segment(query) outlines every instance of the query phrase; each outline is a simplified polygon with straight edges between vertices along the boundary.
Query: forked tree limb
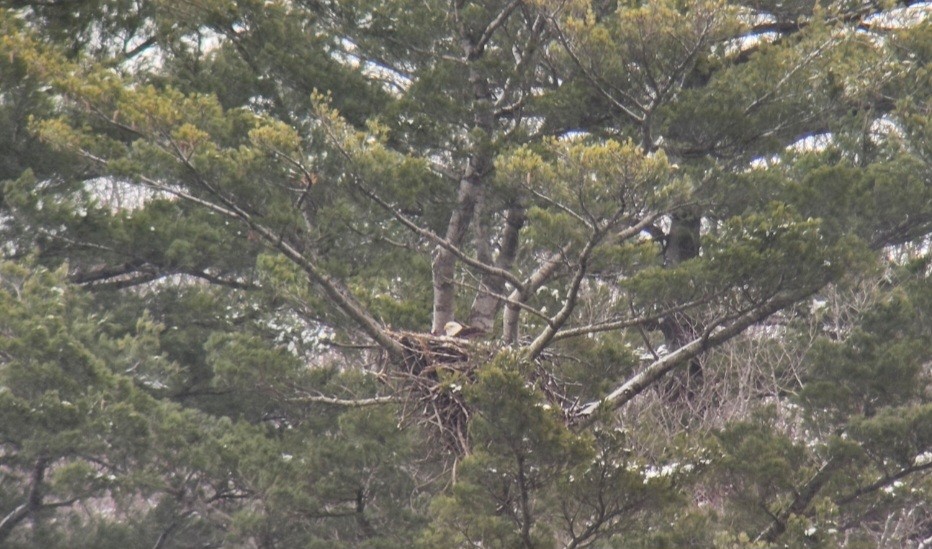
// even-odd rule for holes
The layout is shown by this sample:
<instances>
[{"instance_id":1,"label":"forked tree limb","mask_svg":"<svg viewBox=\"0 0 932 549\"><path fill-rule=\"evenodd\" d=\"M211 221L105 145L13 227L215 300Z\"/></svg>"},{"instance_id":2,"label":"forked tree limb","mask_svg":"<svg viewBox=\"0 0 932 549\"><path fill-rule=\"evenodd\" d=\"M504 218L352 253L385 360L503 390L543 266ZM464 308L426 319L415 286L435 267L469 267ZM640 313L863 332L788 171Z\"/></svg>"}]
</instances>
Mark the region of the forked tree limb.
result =
<instances>
[{"instance_id":1,"label":"forked tree limb","mask_svg":"<svg viewBox=\"0 0 932 549\"><path fill-rule=\"evenodd\" d=\"M814 293L824 286L826 282L813 286L808 286L800 289L778 292L768 300L733 319L726 325L715 328L652 363L639 373L630 378L603 398L585 404L577 411L571 413L570 421L578 427L586 427L598 420L600 412L618 410L670 371L706 351L722 344L745 331L748 327L761 321L780 310Z\"/></svg>"}]
</instances>

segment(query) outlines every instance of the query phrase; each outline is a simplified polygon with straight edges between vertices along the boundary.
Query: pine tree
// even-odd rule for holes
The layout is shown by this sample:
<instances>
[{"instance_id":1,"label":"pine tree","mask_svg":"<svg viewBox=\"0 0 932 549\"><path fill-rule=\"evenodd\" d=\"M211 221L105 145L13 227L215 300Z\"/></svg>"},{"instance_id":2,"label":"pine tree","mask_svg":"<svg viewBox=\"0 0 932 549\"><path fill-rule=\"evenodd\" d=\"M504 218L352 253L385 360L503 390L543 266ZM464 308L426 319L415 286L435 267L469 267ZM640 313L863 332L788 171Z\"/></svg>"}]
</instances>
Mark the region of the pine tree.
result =
<instances>
[{"instance_id":1,"label":"pine tree","mask_svg":"<svg viewBox=\"0 0 932 549\"><path fill-rule=\"evenodd\" d=\"M7 260L0 283L1 542L22 546L393 546L610 547L920 546L927 543L930 454L929 237L932 221L929 121L929 7L913 3L507 1L89 1L79 4L0 1L0 226Z\"/></svg>"}]
</instances>

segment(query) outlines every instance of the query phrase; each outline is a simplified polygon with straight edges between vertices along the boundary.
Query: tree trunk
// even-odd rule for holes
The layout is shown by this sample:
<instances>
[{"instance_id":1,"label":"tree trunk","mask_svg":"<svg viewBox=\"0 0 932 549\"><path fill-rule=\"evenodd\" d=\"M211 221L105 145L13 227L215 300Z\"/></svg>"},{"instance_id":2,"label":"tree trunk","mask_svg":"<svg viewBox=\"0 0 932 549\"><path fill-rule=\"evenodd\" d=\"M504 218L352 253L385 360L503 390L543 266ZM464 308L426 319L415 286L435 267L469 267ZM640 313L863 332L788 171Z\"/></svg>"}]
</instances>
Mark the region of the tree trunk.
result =
<instances>
[{"instance_id":1,"label":"tree trunk","mask_svg":"<svg viewBox=\"0 0 932 549\"><path fill-rule=\"evenodd\" d=\"M491 173L493 154L489 144L494 126L494 116L492 110L492 97L487 80L481 75L475 64L482 54L481 48L471 39L464 36L464 61L469 64L469 80L473 90L473 127L476 140L472 145L473 150L459 185L456 206L449 221L445 237L450 244L459 248L463 244L471 222L475 216L476 206L482 199L484 179ZM448 250L439 246L435 248L432 268L432 277L434 297L433 304L432 332L439 335L447 323L454 320L455 296L455 278L456 257Z\"/></svg>"},{"instance_id":2,"label":"tree trunk","mask_svg":"<svg viewBox=\"0 0 932 549\"><path fill-rule=\"evenodd\" d=\"M43 494L42 492L45 473L49 463L49 459L41 455L36 461L33 471L30 483L30 490L26 502L18 506L4 517L0 522L0 542L3 542L12 532L18 524L31 516L42 507Z\"/></svg>"},{"instance_id":3,"label":"tree trunk","mask_svg":"<svg viewBox=\"0 0 932 549\"><path fill-rule=\"evenodd\" d=\"M505 280L498 276L486 274L482 278L479 289L468 319L468 324L488 332L492 330L495 318L503 303L502 296L505 290ZM504 227L497 256L494 261L494 266L504 270L510 269L515 261L519 245L519 233L526 220L525 209L519 205L507 209ZM491 260L491 253L480 254L479 259L484 260L482 255ZM481 230L477 231L477 235L482 234ZM477 250L481 246L477 241ZM485 242L486 248L489 243Z\"/></svg>"},{"instance_id":4,"label":"tree trunk","mask_svg":"<svg viewBox=\"0 0 932 549\"><path fill-rule=\"evenodd\" d=\"M664 249L664 264L669 267L675 267L687 260L698 256L700 248L700 232L701 216L699 212L694 209L675 213L671 217L671 223Z\"/></svg>"},{"instance_id":5,"label":"tree trunk","mask_svg":"<svg viewBox=\"0 0 932 549\"><path fill-rule=\"evenodd\" d=\"M664 249L664 263L667 268L674 268L687 260L698 257L700 249L700 237L701 215L697 210L690 210L674 213L671 217L671 222ZM670 380L666 387L667 397L674 401L678 401L684 398L692 402L702 381L702 369L701 360L698 356L689 360L684 370L671 372ZM688 314L678 313L664 318L660 324L667 348L672 352L695 339L703 331Z\"/></svg>"},{"instance_id":6,"label":"tree trunk","mask_svg":"<svg viewBox=\"0 0 932 549\"><path fill-rule=\"evenodd\" d=\"M433 318L431 332L441 333L445 324L454 319L455 284L454 279L455 275L456 257L447 249L437 246L434 252L434 258L432 266L433 276ZM445 236L446 240L456 247L461 247L474 214L477 201L481 192L481 177L477 169L478 159L473 158L470 163L464 176L460 182L456 207L449 222Z\"/></svg>"}]
</instances>

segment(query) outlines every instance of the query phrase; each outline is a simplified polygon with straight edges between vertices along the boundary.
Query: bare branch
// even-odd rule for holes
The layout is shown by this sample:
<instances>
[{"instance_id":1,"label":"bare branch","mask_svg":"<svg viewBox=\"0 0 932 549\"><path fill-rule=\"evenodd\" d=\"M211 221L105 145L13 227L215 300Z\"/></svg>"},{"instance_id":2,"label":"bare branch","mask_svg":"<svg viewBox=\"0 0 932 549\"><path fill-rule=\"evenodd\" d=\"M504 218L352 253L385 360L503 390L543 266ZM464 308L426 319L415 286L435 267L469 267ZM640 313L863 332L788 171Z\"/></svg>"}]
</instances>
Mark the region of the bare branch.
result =
<instances>
[{"instance_id":1,"label":"bare branch","mask_svg":"<svg viewBox=\"0 0 932 549\"><path fill-rule=\"evenodd\" d=\"M522 290L515 289L509 296L508 300L520 303L524 302L548 280L554 275L562 264L563 260L572 248L572 244L567 244L560 250L551 254L549 258L540 265L525 281ZM505 309L503 321L503 340L508 343L516 343L518 336L518 323L520 316L520 310L518 306L509 304Z\"/></svg>"},{"instance_id":2,"label":"bare branch","mask_svg":"<svg viewBox=\"0 0 932 549\"><path fill-rule=\"evenodd\" d=\"M447 250L466 264L483 272L493 276L501 277L517 289L522 288L522 281L510 271L482 262L468 255L448 240L433 232L418 225L412 220L396 209L370 189L357 180L356 186L366 195L405 226L420 236L426 238Z\"/></svg>"},{"instance_id":3,"label":"bare branch","mask_svg":"<svg viewBox=\"0 0 932 549\"><path fill-rule=\"evenodd\" d=\"M769 526L758 535L755 541L765 540L772 543L785 531L787 520L794 515L799 515L803 513L839 465L838 459L829 458L814 475L796 494L792 502L782 511L776 515L770 514L772 520Z\"/></svg>"},{"instance_id":4,"label":"bare branch","mask_svg":"<svg viewBox=\"0 0 932 549\"><path fill-rule=\"evenodd\" d=\"M898 481L907 476L932 469L932 461L927 461L903 469L891 475L887 475L871 484L860 488L849 494L835 500L836 505L845 505L851 503L862 496L884 488Z\"/></svg>"},{"instance_id":5,"label":"bare branch","mask_svg":"<svg viewBox=\"0 0 932 549\"><path fill-rule=\"evenodd\" d=\"M675 367L699 355L705 351L720 345L741 333L747 328L785 307L818 291L826 282L817 285L791 291L779 292L759 306L738 316L725 326L720 326L687 343L675 351L653 362L642 371L631 378L602 399L588 403L573 413L573 421L580 426L588 426L596 420L600 410L615 410L623 406Z\"/></svg>"},{"instance_id":6,"label":"bare branch","mask_svg":"<svg viewBox=\"0 0 932 549\"><path fill-rule=\"evenodd\" d=\"M835 43L837 39L832 37L817 47L788 72L775 84L768 88L768 92L755 100L744 109L744 114L747 115L751 113L758 107L781 90L784 84L800 70L814 60L821 57L824 50Z\"/></svg>"},{"instance_id":7,"label":"bare branch","mask_svg":"<svg viewBox=\"0 0 932 549\"><path fill-rule=\"evenodd\" d=\"M519 77L524 75L538 51L542 37L546 28L546 19L542 14L538 14L530 30L530 35L526 43L521 56L512 74L507 78L502 90L501 94L494 104L497 116L513 112L515 108L524 102L524 98L520 99L511 105L505 107L505 103L512 96L518 82L523 81Z\"/></svg>"},{"instance_id":8,"label":"bare branch","mask_svg":"<svg viewBox=\"0 0 932 549\"><path fill-rule=\"evenodd\" d=\"M565 35L555 20L551 22L556 32L557 37L564 49L583 74L595 87L598 92L613 105L630 118L635 124L640 125L644 123L646 119L643 113L647 112L647 108L641 105L631 97L625 94L626 98L633 103L642 114L637 114L626 105L622 103L609 91L603 86L599 78L592 74L590 70L586 67L573 49Z\"/></svg>"},{"instance_id":9,"label":"bare branch","mask_svg":"<svg viewBox=\"0 0 932 549\"><path fill-rule=\"evenodd\" d=\"M308 395L304 396L284 399L288 402L307 404L314 404L318 403L351 408L356 408L387 404L404 401L401 397L395 396L382 396L358 399L346 399L321 395Z\"/></svg>"},{"instance_id":10,"label":"bare branch","mask_svg":"<svg viewBox=\"0 0 932 549\"><path fill-rule=\"evenodd\" d=\"M561 330L553 338L554 341L595 333L618 330L632 327L648 325L657 322L666 316L687 310L699 305L709 302L713 298L702 298L679 305L648 316L636 317L632 317L616 320L603 322Z\"/></svg>"},{"instance_id":11,"label":"bare branch","mask_svg":"<svg viewBox=\"0 0 932 549\"><path fill-rule=\"evenodd\" d=\"M543 320L549 324L550 318L539 310L521 301L516 300L509 296L494 292L487 287L480 285L467 284L463 282L457 282L460 285L476 291L480 294L491 296L499 300L508 305L519 308ZM474 326L471 322L469 326Z\"/></svg>"},{"instance_id":12,"label":"bare branch","mask_svg":"<svg viewBox=\"0 0 932 549\"><path fill-rule=\"evenodd\" d=\"M139 176L139 180L149 187L172 195L203 207L209 210L244 223L256 234L300 267L312 281L320 286L336 306L356 322L364 331L384 348L395 361L402 361L403 349L365 309L339 282L331 278L303 254L281 238L277 232L262 224L252 215L210 185L183 155L176 151L176 155L180 163L190 171L197 181L219 200L221 204L200 198L180 189L145 176ZM85 156L104 166L109 165L107 160L82 151Z\"/></svg>"},{"instance_id":13,"label":"bare branch","mask_svg":"<svg viewBox=\"0 0 932 549\"><path fill-rule=\"evenodd\" d=\"M486 46L491 39L496 30L503 25L514 11L524 0L512 0L488 25L479 39L472 47L470 53L470 58L477 58L482 55Z\"/></svg>"},{"instance_id":14,"label":"bare branch","mask_svg":"<svg viewBox=\"0 0 932 549\"><path fill-rule=\"evenodd\" d=\"M526 186L532 194L549 204L557 208L575 219L591 230L595 228L590 219L587 219L577 212L564 204L553 199L535 190L531 189L528 184Z\"/></svg>"},{"instance_id":15,"label":"bare branch","mask_svg":"<svg viewBox=\"0 0 932 549\"><path fill-rule=\"evenodd\" d=\"M567 321L575 308L581 283L588 269L588 261L592 252L601 240L604 233L598 230L591 237L577 259L577 267L563 306L550 320L544 329L533 342L528 345L525 350L526 356L530 359L536 358L553 338L562 325Z\"/></svg>"}]
</instances>

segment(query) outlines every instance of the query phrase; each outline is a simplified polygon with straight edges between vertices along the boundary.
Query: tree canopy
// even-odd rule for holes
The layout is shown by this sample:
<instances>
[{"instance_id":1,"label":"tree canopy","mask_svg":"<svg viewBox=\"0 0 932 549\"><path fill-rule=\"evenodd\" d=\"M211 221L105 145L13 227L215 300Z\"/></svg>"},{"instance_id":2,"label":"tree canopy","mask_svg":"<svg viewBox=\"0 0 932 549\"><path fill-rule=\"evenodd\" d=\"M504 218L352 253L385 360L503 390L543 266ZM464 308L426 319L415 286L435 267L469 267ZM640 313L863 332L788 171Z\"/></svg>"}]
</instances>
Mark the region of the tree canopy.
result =
<instances>
[{"instance_id":1,"label":"tree canopy","mask_svg":"<svg viewBox=\"0 0 932 549\"><path fill-rule=\"evenodd\" d=\"M0 0L0 545L11 547L526 547L932 547L932 284L931 7L921 2L470 0L82 0L77 2Z\"/></svg>"}]
</instances>

